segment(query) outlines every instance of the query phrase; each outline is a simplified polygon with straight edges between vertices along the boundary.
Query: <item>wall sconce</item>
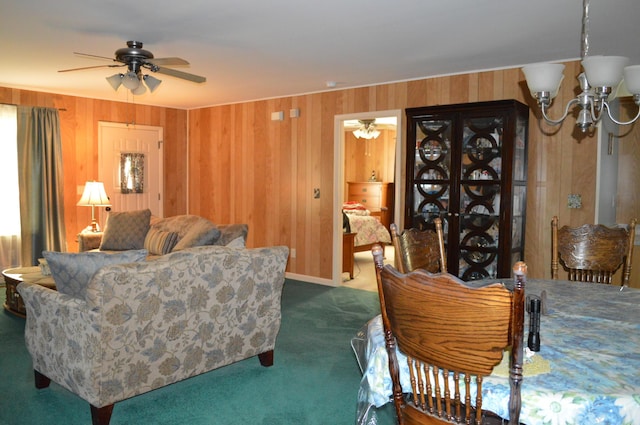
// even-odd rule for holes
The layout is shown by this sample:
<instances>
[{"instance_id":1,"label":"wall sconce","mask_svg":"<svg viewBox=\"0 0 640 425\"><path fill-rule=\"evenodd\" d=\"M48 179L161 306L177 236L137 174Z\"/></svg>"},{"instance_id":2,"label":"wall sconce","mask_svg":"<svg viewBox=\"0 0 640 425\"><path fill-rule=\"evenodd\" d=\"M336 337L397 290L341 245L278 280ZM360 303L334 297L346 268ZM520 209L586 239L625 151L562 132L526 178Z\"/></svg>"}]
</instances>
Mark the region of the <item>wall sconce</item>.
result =
<instances>
[{"instance_id":1,"label":"wall sconce","mask_svg":"<svg viewBox=\"0 0 640 425\"><path fill-rule=\"evenodd\" d=\"M104 184L101 182L91 181L87 181L84 188L83 194L77 204L79 206L91 206L91 222L90 227L93 232L100 232L99 226L95 218L95 206L111 206L109 199L105 191Z\"/></svg>"}]
</instances>

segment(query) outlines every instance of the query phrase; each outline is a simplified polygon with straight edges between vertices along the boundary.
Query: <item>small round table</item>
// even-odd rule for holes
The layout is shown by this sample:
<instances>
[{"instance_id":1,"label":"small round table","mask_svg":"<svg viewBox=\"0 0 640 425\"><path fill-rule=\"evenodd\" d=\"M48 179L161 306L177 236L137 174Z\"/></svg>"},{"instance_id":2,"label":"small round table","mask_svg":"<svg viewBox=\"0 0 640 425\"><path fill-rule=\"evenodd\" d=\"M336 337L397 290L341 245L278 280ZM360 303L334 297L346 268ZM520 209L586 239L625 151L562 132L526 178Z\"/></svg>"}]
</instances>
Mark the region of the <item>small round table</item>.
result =
<instances>
[{"instance_id":1,"label":"small round table","mask_svg":"<svg viewBox=\"0 0 640 425\"><path fill-rule=\"evenodd\" d=\"M22 267L6 269L2 273L6 286L6 299L3 306L7 311L20 317L26 317L26 310L22 299L17 290L17 285L22 282L35 283L55 290L56 286L53 277L49 275L47 276L43 275L40 267L36 266L30 267Z\"/></svg>"}]
</instances>

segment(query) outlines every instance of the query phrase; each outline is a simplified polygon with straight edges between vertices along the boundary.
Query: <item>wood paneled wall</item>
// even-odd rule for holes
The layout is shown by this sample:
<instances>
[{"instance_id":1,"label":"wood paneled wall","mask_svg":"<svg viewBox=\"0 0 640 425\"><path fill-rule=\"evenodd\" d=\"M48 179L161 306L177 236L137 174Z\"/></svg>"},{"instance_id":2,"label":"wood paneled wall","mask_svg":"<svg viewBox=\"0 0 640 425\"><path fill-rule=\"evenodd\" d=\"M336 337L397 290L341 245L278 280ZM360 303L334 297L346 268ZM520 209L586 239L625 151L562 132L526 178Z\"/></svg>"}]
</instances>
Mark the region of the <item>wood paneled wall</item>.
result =
<instances>
[{"instance_id":1,"label":"wood paneled wall","mask_svg":"<svg viewBox=\"0 0 640 425\"><path fill-rule=\"evenodd\" d=\"M375 171L377 181L386 182L394 182L395 172L396 130L386 129L381 129L379 138L367 140L356 138L351 131L345 132L345 136L344 172L345 182L365 182L370 179L372 171Z\"/></svg>"},{"instance_id":2,"label":"wood paneled wall","mask_svg":"<svg viewBox=\"0 0 640 425\"><path fill-rule=\"evenodd\" d=\"M248 246L257 246L283 244L295 249L297 255L289 261L288 272L331 280L333 217L334 208L332 195L334 166L334 115L401 109L412 107L507 99L517 99L533 107L530 114L526 250L525 257L531 277L550 277L550 222L553 215L558 215L563 223L578 224L594 221L595 201L596 135L582 135L574 130L574 120L570 119L560 127L552 127L539 120L536 103L529 94L520 69L502 70L426 79L206 108L190 111L189 208L192 213L204 215L217 222L245 222L250 224ZM559 115L577 87L578 62L566 63L565 82L551 110L553 116ZM567 209L568 194L581 194L582 209ZM285 121L270 121L270 115L276 111L285 111ZM288 118L290 108L300 108L300 118ZM321 199L313 199L313 188L321 188Z\"/></svg>"},{"instance_id":3,"label":"wood paneled wall","mask_svg":"<svg viewBox=\"0 0 640 425\"><path fill-rule=\"evenodd\" d=\"M62 143L64 175L64 209L68 252L77 252L78 248L76 237L77 233L86 227L91 220L91 213L89 208L75 206L82 194L77 191L82 189L87 180L94 180L98 178L98 121L104 121L159 126L164 128L164 163L165 175L164 182L165 192L164 207L165 215L173 215L186 212L187 200L187 165L186 161L187 141L187 111L182 110L76 97L0 87L0 103L55 108L59 109Z\"/></svg>"},{"instance_id":4,"label":"wood paneled wall","mask_svg":"<svg viewBox=\"0 0 640 425\"><path fill-rule=\"evenodd\" d=\"M287 271L321 280L331 280L332 260L333 211L340 206L333 205L334 145L334 115L402 109L412 107L507 99L516 99L530 105L527 217L525 260L531 277L550 277L550 223L552 215L558 215L561 222L574 225L594 221L596 160L597 146L595 136L576 133L573 119L556 128L539 121L536 104L529 94L520 69L502 70L441 77L204 108L186 111L0 88L0 102L64 108L61 113L65 170L65 210L70 251L75 247L75 233L88 224L90 212L76 207L78 186L97 175L97 124L99 120L164 126L165 130L165 215L184 213L199 214L217 223L249 223L248 247L286 245L295 250L295 257L290 258ZM580 62L568 62L564 84L550 112L557 117L576 90ZM568 194L581 194L582 209L567 209ZM285 111L284 121L271 121L271 112ZM288 110L296 108L300 110L299 118L289 118ZM314 188L321 189L320 199L313 198ZM403 140L406 130L399 127Z\"/></svg>"}]
</instances>

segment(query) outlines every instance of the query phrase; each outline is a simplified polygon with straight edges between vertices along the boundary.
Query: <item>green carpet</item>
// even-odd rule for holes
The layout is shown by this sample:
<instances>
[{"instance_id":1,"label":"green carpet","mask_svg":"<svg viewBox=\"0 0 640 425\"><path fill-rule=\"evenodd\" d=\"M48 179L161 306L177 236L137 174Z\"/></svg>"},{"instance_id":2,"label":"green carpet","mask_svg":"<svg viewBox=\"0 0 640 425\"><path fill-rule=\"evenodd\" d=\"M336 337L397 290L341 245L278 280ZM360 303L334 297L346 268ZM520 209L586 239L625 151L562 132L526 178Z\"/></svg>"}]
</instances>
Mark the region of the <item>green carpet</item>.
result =
<instances>
[{"instance_id":1,"label":"green carpet","mask_svg":"<svg viewBox=\"0 0 640 425\"><path fill-rule=\"evenodd\" d=\"M267 368L261 366L256 357L117 403L111 419L111 425L130 424L241 425L256 424L269 425L354 424L357 395L361 374L350 346L350 339L367 320L380 312L376 293L347 288L335 288L290 280L286 280L282 301L282 324L275 351L274 366ZM91 423L88 403L54 383L48 389L35 389L30 358L24 344L24 320L2 311L0 315L0 424L5 425L59 424L70 425ZM3 303L5 291L2 287L0 299ZM383 423L394 423L387 418Z\"/></svg>"}]
</instances>

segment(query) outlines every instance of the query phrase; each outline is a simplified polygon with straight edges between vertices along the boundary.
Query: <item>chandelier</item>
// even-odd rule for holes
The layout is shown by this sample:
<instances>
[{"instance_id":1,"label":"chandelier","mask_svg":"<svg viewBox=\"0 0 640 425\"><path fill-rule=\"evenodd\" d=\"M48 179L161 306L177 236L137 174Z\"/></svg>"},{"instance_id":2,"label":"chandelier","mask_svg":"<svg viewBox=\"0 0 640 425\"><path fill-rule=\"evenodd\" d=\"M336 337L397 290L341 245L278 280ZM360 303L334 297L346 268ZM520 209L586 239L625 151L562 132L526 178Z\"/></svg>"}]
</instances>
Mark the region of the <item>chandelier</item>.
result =
<instances>
[{"instance_id":1,"label":"chandelier","mask_svg":"<svg viewBox=\"0 0 640 425\"><path fill-rule=\"evenodd\" d=\"M356 138L371 139L377 138L380 134L380 132L376 127L375 123L375 119L369 119L365 120L359 120L360 127L352 132Z\"/></svg>"},{"instance_id":2,"label":"chandelier","mask_svg":"<svg viewBox=\"0 0 640 425\"><path fill-rule=\"evenodd\" d=\"M528 86L532 94L536 98L544 119L550 124L557 125L563 122L573 106L577 106L579 110L576 126L584 132L588 131L600 121L605 112L614 123L621 125L627 125L636 121L640 116L640 107L637 115L629 121L623 122L613 118L608 100L613 88L617 88L622 80L626 90L632 94L635 104L640 106L640 65L626 66L629 58L618 56L588 56L588 48L589 0L583 0L583 5L581 62L584 72L577 77L582 91L578 96L567 103L564 113L559 119L551 119L547 114L547 109L557 94L563 77L563 71L565 67L563 64L543 63L527 65L522 68Z\"/></svg>"}]
</instances>

